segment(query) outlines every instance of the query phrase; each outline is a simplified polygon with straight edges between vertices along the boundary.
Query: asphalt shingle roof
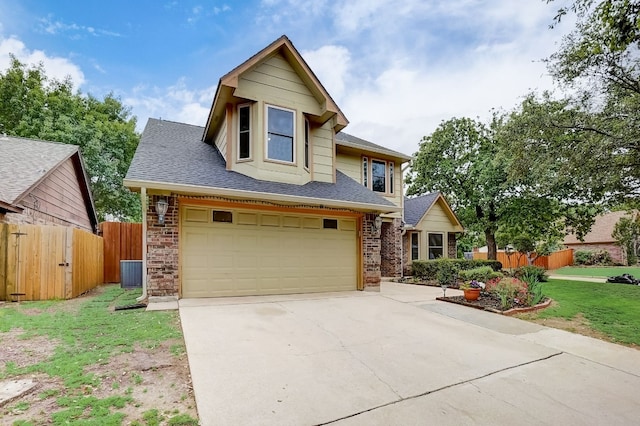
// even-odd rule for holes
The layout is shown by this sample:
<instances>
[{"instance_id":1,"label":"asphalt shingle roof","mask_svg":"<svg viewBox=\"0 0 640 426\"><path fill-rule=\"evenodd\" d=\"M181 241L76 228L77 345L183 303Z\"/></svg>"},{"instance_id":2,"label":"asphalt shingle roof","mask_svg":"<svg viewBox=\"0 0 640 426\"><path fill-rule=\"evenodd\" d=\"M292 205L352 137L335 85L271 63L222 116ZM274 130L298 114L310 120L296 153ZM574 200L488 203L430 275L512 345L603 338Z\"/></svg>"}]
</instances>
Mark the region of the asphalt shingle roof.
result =
<instances>
[{"instance_id":1,"label":"asphalt shingle roof","mask_svg":"<svg viewBox=\"0 0 640 426\"><path fill-rule=\"evenodd\" d=\"M575 234L570 234L565 237L563 242L564 244L605 243L614 243L616 240L612 235L615 225L622 217L630 217L631 215L625 211L616 211L603 214L596 217L590 231L584 237L584 242L580 241Z\"/></svg>"},{"instance_id":2,"label":"asphalt shingle roof","mask_svg":"<svg viewBox=\"0 0 640 426\"><path fill-rule=\"evenodd\" d=\"M78 147L74 145L5 136L0 136L0 201L11 205L15 204L24 193L52 169L78 151Z\"/></svg>"},{"instance_id":3,"label":"asphalt shingle roof","mask_svg":"<svg viewBox=\"0 0 640 426\"><path fill-rule=\"evenodd\" d=\"M417 225L420 220L437 199L440 193L438 191L412 198L405 198L404 203L404 220L406 224L414 226Z\"/></svg>"},{"instance_id":4,"label":"asphalt shingle roof","mask_svg":"<svg viewBox=\"0 0 640 426\"><path fill-rule=\"evenodd\" d=\"M336 144L354 148L363 149L374 152L404 159L409 161L412 157L365 140L354 136L344 132L340 132L336 134Z\"/></svg>"},{"instance_id":5,"label":"asphalt shingle roof","mask_svg":"<svg viewBox=\"0 0 640 426\"><path fill-rule=\"evenodd\" d=\"M199 186L314 198L320 200L335 200L375 205L394 206L394 204L361 185L341 172L336 171L336 183L312 182L302 185L289 184L255 179L237 172L227 170L224 159L216 148L203 142L202 138L204 127L154 119L149 119L125 179Z\"/></svg>"}]
</instances>

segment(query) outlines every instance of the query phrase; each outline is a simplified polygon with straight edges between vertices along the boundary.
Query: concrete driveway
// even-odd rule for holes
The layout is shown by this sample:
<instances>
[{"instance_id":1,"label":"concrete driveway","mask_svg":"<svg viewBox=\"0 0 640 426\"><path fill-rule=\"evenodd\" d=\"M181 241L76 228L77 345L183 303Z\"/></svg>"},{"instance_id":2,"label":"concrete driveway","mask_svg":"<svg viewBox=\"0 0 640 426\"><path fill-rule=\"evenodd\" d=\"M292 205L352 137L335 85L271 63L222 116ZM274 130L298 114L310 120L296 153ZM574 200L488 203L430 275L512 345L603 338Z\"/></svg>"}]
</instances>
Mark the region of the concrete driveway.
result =
<instances>
[{"instance_id":1,"label":"concrete driveway","mask_svg":"<svg viewBox=\"0 0 640 426\"><path fill-rule=\"evenodd\" d=\"M325 424L348 425L484 425L507 424L621 425L638 424L640 417L640 351L566 332L434 300L441 293L441 289L384 282L380 293L355 292L306 295L180 300L180 311L199 416L203 425L312 425Z\"/></svg>"}]
</instances>

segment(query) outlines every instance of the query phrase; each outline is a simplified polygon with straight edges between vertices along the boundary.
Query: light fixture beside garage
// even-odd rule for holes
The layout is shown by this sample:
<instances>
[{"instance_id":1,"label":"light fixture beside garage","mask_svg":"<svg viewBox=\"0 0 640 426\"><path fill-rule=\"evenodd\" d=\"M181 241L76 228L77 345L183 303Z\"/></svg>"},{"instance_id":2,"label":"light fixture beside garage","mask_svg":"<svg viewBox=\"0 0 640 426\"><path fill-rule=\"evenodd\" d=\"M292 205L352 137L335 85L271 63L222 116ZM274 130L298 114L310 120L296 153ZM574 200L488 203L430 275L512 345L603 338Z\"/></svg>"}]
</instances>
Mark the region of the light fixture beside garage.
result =
<instances>
[{"instance_id":1,"label":"light fixture beside garage","mask_svg":"<svg viewBox=\"0 0 640 426\"><path fill-rule=\"evenodd\" d=\"M382 220L381 216L376 216L376 217L372 223L371 228L371 232L376 235L380 233L381 228L382 224Z\"/></svg>"},{"instance_id":2,"label":"light fixture beside garage","mask_svg":"<svg viewBox=\"0 0 640 426\"><path fill-rule=\"evenodd\" d=\"M167 212L168 208L168 203L163 197L156 202L156 212L158 216L158 223L162 225L164 224L164 218Z\"/></svg>"}]
</instances>

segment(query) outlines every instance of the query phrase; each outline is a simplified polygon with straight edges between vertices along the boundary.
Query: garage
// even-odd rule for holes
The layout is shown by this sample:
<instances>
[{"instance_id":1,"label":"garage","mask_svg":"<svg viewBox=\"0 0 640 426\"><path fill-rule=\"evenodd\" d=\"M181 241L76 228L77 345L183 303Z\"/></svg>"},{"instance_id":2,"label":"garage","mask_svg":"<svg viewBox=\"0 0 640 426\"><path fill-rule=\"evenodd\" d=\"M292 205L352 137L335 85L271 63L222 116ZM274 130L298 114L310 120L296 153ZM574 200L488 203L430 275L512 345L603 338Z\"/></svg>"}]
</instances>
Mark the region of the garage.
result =
<instances>
[{"instance_id":1,"label":"garage","mask_svg":"<svg viewBox=\"0 0 640 426\"><path fill-rule=\"evenodd\" d=\"M304 293L357 290L358 264L357 217L307 214L273 211L211 208L183 206L181 210L181 228L180 237L182 297L212 297Z\"/></svg>"}]
</instances>

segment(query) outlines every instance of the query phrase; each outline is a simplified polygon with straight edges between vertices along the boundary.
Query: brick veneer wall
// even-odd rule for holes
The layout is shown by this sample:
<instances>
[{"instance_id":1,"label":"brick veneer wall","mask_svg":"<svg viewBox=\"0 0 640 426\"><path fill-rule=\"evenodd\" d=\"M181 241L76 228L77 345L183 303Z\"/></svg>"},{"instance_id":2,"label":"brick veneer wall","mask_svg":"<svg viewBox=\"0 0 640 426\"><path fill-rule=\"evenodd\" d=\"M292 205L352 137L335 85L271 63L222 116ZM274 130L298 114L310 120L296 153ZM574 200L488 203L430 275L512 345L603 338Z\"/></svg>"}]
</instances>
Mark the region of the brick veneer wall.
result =
<instances>
[{"instance_id":1,"label":"brick veneer wall","mask_svg":"<svg viewBox=\"0 0 640 426\"><path fill-rule=\"evenodd\" d=\"M448 233L448 247L447 249L448 257L454 259L457 257L456 233Z\"/></svg>"},{"instance_id":2,"label":"brick veneer wall","mask_svg":"<svg viewBox=\"0 0 640 426\"><path fill-rule=\"evenodd\" d=\"M381 278L381 244L380 233L372 233L372 224L377 216L374 214L366 214L362 221L362 234L363 264L363 278L365 290L379 290Z\"/></svg>"},{"instance_id":3,"label":"brick veneer wall","mask_svg":"<svg viewBox=\"0 0 640 426\"><path fill-rule=\"evenodd\" d=\"M402 248L401 225L402 220L400 218L396 218L389 222L382 223L381 236L381 275L385 277L398 277L402 276Z\"/></svg>"},{"instance_id":4,"label":"brick veneer wall","mask_svg":"<svg viewBox=\"0 0 640 426\"><path fill-rule=\"evenodd\" d=\"M403 276L411 275L412 271L411 270L411 264L410 255L411 251L410 242L410 233L406 232L402 237L402 243L403 247L402 256L402 272Z\"/></svg>"},{"instance_id":5,"label":"brick veneer wall","mask_svg":"<svg viewBox=\"0 0 640 426\"><path fill-rule=\"evenodd\" d=\"M170 197L150 196L146 213L147 227L147 292L149 296L178 296L179 290L179 215L178 201L176 197ZM163 225L159 224L155 208L156 202L161 198L165 198L169 204Z\"/></svg>"}]
</instances>

